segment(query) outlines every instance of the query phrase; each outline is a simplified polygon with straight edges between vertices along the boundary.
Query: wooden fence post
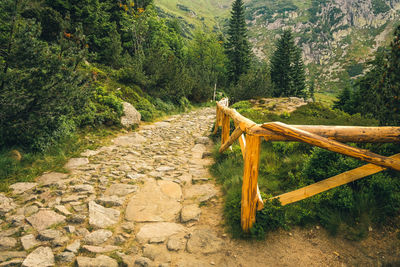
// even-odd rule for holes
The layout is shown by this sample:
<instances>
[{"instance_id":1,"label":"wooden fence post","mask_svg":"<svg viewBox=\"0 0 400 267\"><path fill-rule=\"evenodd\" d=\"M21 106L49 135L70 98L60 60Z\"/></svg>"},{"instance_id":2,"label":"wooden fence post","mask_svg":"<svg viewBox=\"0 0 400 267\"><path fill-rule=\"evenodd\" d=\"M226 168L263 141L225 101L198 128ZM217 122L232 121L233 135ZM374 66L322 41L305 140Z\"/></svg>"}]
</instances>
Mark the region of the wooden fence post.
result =
<instances>
[{"instance_id":1,"label":"wooden fence post","mask_svg":"<svg viewBox=\"0 0 400 267\"><path fill-rule=\"evenodd\" d=\"M255 136L247 134L246 137L246 148L244 166L244 171L242 188L241 211L241 224L243 231L248 232L255 222L258 198L258 178L259 164L260 148L261 140L259 136Z\"/></svg>"},{"instance_id":2,"label":"wooden fence post","mask_svg":"<svg viewBox=\"0 0 400 267\"><path fill-rule=\"evenodd\" d=\"M224 113L222 112L221 111L222 115L222 128L221 141L221 145L228 141L230 132L230 117Z\"/></svg>"}]
</instances>

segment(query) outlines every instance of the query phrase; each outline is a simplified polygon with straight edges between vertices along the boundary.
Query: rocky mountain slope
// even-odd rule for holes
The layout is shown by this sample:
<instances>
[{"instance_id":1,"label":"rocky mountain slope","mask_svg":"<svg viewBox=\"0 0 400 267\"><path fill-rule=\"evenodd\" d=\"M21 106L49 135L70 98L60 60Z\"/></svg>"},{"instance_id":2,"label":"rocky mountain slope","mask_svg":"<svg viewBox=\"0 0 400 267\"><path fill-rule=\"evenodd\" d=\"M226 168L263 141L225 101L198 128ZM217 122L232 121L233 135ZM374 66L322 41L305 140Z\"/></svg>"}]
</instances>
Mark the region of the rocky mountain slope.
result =
<instances>
[{"instance_id":1,"label":"rocky mountain slope","mask_svg":"<svg viewBox=\"0 0 400 267\"><path fill-rule=\"evenodd\" d=\"M254 53L260 58L268 58L273 51L275 41L284 28L292 28L295 34L297 44L303 49L304 59L310 74L317 77L317 85L321 90L335 92L340 89L353 78L365 71L365 62L371 59L372 54L378 47L389 43L393 29L398 23L400 16L400 0L318 0L308 0L304 1L294 0L246 0L246 17L248 24ZM233 0L204 0L200 1L178 0L156 0L155 3L162 12L172 15L182 20L193 29L198 25L215 31L223 30L229 16L230 6Z\"/></svg>"}]
</instances>

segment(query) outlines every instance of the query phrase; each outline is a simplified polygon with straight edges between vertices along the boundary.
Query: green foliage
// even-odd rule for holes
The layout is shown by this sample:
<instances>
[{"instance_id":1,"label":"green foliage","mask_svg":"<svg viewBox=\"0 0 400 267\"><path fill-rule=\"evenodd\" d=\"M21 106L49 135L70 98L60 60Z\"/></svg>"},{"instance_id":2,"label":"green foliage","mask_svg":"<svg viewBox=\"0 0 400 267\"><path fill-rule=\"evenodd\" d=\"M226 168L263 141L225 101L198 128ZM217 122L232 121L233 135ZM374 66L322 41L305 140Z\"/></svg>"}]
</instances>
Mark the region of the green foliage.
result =
<instances>
[{"instance_id":1,"label":"green foliage","mask_svg":"<svg viewBox=\"0 0 400 267\"><path fill-rule=\"evenodd\" d=\"M381 13L385 13L390 10L390 8L386 3L384 0L372 0L372 6L374 14L376 14L376 15Z\"/></svg>"},{"instance_id":2,"label":"green foliage","mask_svg":"<svg viewBox=\"0 0 400 267\"><path fill-rule=\"evenodd\" d=\"M84 53L75 43L64 39L60 41L60 45L50 45L39 39L41 29L39 25L29 20L18 20L16 25L9 56L1 65L3 69L0 97L0 145L11 146L17 144L22 147L37 150L44 150L50 145L74 130L74 125L71 118L84 108L87 97L87 91L84 85L83 75L76 68Z\"/></svg>"},{"instance_id":3,"label":"green foliage","mask_svg":"<svg viewBox=\"0 0 400 267\"><path fill-rule=\"evenodd\" d=\"M305 97L306 95L304 66L301 54L301 50L295 45L293 36L291 30L285 30L276 44L276 49L271 58L271 78L274 88L273 94L277 97L286 96L290 96Z\"/></svg>"},{"instance_id":4,"label":"green foliage","mask_svg":"<svg viewBox=\"0 0 400 267\"><path fill-rule=\"evenodd\" d=\"M226 52L229 62L228 66L228 70L230 81L236 84L242 74L246 73L250 67L250 57L251 51L249 42L247 38L247 31L245 19L244 8L244 2L241 0L235 0L232 5L231 17L229 21L228 35L228 39L225 45Z\"/></svg>"},{"instance_id":5,"label":"green foliage","mask_svg":"<svg viewBox=\"0 0 400 267\"><path fill-rule=\"evenodd\" d=\"M268 97L272 96L272 88L269 70L265 65L261 68L255 69L251 69L248 73L241 75L236 85L232 85L232 87L230 90L230 98L235 101L258 98L259 97Z\"/></svg>"}]
</instances>

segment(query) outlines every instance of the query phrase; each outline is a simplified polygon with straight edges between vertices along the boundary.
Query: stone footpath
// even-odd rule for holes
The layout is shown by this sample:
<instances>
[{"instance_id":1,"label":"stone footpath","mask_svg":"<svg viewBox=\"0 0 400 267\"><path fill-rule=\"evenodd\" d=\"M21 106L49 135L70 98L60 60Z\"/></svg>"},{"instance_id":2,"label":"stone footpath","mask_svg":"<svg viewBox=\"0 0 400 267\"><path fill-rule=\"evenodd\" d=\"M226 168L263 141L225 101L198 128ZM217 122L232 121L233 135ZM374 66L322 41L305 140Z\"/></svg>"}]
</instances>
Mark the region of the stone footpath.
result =
<instances>
[{"instance_id":1,"label":"stone footpath","mask_svg":"<svg viewBox=\"0 0 400 267\"><path fill-rule=\"evenodd\" d=\"M137 131L114 138L113 145L82 153L81 158L73 158L64 166L70 170L70 174L48 173L38 177L34 183L18 183L11 186L12 192L8 194L0 194L0 266L77 266L81 267L96 266L219 266L224 265L224 243L227 237L215 227L220 221L212 225L209 220L201 218L205 211L212 209L215 204L218 192L208 172L208 167L212 162L210 155L212 145L210 139L204 136L209 135L215 116L215 108L205 108L185 114L175 115L163 121L140 127Z\"/></svg>"}]
</instances>

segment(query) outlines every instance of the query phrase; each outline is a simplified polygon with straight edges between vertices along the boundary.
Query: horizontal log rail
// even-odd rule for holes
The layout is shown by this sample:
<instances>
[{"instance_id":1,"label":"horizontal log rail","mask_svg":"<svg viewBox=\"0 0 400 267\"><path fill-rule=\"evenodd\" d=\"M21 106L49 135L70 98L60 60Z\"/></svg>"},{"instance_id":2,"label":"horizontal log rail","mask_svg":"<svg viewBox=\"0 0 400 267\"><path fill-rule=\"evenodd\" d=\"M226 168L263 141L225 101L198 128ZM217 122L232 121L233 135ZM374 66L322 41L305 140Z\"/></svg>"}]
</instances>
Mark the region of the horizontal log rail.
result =
<instances>
[{"instance_id":1,"label":"horizontal log rail","mask_svg":"<svg viewBox=\"0 0 400 267\"><path fill-rule=\"evenodd\" d=\"M279 122L274 122L258 124L243 116L235 110L228 107L229 99L224 99L216 103L216 122L213 133L217 133L220 125L222 129L220 153L222 153L238 139L244 162L241 208L241 226L245 232L249 231L256 219L256 211L262 209L264 205L258 185L258 175L261 140L274 141L296 141L305 143L362 160L371 163L313 184L272 198L278 198L283 206L284 205L305 199L333 188L368 176L384 170L388 168L400 171L400 153L391 157L386 157L364 150L341 143L341 142L372 143L390 143L400 142L400 127L321 126L311 125L289 125ZM230 122L231 118L235 125L235 129L230 135Z\"/></svg>"}]
</instances>

